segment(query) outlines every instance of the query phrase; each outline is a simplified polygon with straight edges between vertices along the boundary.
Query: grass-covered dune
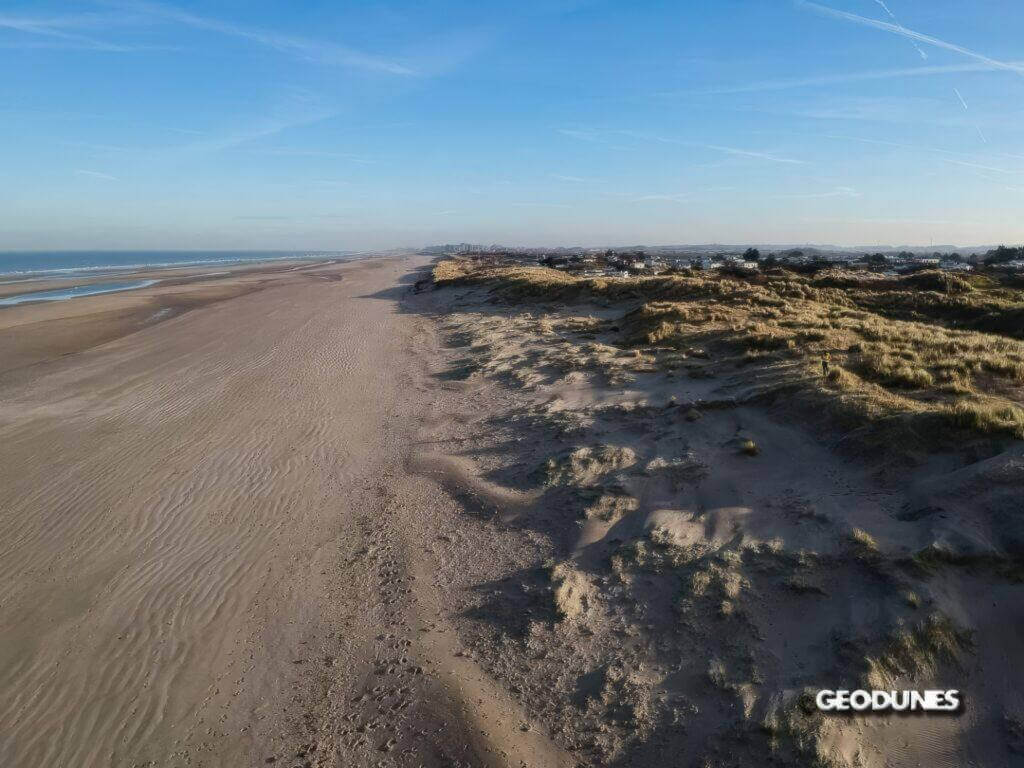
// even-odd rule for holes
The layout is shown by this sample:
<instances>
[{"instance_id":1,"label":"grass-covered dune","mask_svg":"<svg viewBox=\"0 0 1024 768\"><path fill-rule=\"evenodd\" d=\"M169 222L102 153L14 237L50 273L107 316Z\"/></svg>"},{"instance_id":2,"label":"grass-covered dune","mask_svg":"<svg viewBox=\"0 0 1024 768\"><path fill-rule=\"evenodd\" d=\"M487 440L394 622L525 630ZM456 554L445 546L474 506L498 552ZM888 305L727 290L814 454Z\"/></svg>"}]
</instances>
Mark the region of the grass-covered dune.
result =
<instances>
[{"instance_id":1,"label":"grass-covered dune","mask_svg":"<svg viewBox=\"0 0 1024 768\"><path fill-rule=\"evenodd\" d=\"M490 291L496 300L521 305L588 302L622 311L618 319L603 324L612 344L651 358L659 369L682 369L694 376L723 376L745 367L757 384L750 396L781 397L827 415L848 429L862 427L891 439L896 434L917 449L969 435L1000 435L1024 439L1024 291L989 277L926 272L895 278L832 270L804 276L780 268L748 275L726 271L681 273L648 277L584 278L553 269L504 263L496 260L461 258L439 261L434 270L435 285L478 285Z\"/></svg>"},{"instance_id":2,"label":"grass-covered dune","mask_svg":"<svg viewBox=\"0 0 1024 768\"><path fill-rule=\"evenodd\" d=\"M587 765L818 766L822 768L881 768L927 764L930 755L950 755L950 764L1009 765L1024 749L1024 719L1004 659L1024 656L1015 627L1024 571L1024 524L1019 513L1024 474L1024 351L1021 289L996 273L964 276L932 271L900 277L845 271L685 271L653 277L588 277L499 258L470 256L436 263L433 297L450 368L440 374L458 398L496 405L475 439L462 421L449 435L448 451L532 501L494 509L502 522L479 539L483 550L507 527L523 533L523 552L535 553L491 584L515 584L503 594L531 595L544 610L526 626L474 625L492 671L524 694L523 704ZM898 690L956 687L968 702L970 717L829 716L815 710L816 690L859 687ZM477 481L460 480L460 491L491 500L500 496ZM509 613L495 604L488 616Z\"/></svg>"}]
</instances>

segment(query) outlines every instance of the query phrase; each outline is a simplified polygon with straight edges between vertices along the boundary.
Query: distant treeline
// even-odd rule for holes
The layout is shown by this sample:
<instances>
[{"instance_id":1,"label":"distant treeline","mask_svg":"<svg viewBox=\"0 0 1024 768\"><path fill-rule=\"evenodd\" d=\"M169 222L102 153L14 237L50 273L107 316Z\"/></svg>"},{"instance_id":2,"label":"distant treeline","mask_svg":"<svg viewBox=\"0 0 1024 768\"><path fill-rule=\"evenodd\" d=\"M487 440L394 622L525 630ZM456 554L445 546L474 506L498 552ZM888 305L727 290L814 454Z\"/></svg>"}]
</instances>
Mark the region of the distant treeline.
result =
<instances>
[{"instance_id":1,"label":"distant treeline","mask_svg":"<svg viewBox=\"0 0 1024 768\"><path fill-rule=\"evenodd\" d=\"M1000 264L1018 260L1024 260L1024 247L1009 247L1001 245L996 248L987 252L984 258L984 263L988 265Z\"/></svg>"}]
</instances>

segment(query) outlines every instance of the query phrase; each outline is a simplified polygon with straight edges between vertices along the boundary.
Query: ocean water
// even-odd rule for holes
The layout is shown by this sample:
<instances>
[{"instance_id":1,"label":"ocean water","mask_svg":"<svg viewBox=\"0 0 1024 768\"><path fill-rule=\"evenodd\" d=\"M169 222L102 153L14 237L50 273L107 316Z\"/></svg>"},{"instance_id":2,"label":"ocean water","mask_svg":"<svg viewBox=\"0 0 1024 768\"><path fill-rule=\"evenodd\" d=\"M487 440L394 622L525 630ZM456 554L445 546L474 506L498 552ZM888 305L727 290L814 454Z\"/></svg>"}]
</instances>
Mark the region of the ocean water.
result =
<instances>
[{"instance_id":1,"label":"ocean water","mask_svg":"<svg viewBox=\"0 0 1024 768\"><path fill-rule=\"evenodd\" d=\"M58 301L85 296L124 291L147 287L158 282L157 280L138 280L129 281L94 283L83 285L76 285L65 288L19 294L0 298L0 306L7 306L36 301Z\"/></svg>"},{"instance_id":2,"label":"ocean water","mask_svg":"<svg viewBox=\"0 0 1024 768\"><path fill-rule=\"evenodd\" d=\"M271 251L55 251L51 252L0 252L0 281L8 282L31 277L56 277L95 276L97 272L115 272L143 268L161 267L165 268L231 264L288 259L340 259L353 258L351 253L341 251L327 252Z\"/></svg>"}]
</instances>

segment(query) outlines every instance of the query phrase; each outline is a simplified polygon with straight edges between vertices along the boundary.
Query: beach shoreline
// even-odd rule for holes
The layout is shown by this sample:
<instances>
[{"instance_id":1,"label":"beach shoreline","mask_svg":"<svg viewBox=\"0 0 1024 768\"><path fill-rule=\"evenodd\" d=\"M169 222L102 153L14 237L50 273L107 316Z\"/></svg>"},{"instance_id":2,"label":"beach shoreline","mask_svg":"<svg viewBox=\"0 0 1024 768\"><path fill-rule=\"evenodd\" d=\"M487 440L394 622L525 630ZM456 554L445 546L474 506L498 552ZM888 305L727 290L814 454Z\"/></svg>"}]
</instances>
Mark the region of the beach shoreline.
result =
<instances>
[{"instance_id":1,"label":"beach shoreline","mask_svg":"<svg viewBox=\"0 0 1024 768\"><path fill-rule=\"evenodd\" d=\"M359 262L331 260L311 261L292 261L237 265L212 271L200 267L178 268L149 268L117 274L119 280L147 283L136 289L88 295L57 301L35 301L0 307L0 378L10 371L83 350L199 307L260 290L274 282L320 267ZM65 288L70 284L87 286L111 280L109 275L55 279L49 277L0 286L0 299L18 295Z\"/></svg>"},{"instance_id":2,"label":"beach shoreline","mask_svg":"<svg viewBox=\"0 0 1024 768\"><path fill-rule=\"evenodd\" d=\"M1024 481L1021 440L976 436L973 455L936 449L931 456L850 452L847 434L780 397L766 397L761 364L792 372L794 356L738 355L726 336L708 334L688 277L587 282L530 266L504 271L461 260L438 268L450 278L432 282L430 256L409 254L348 263L269 266L161 282L145 289L0 310L0 543L0 754L9 764L139 765L491 766L666 765L674 761L759 766L768 750L783 765L828 758L836 763L911 766L926 755L936 766L1010 754L1001 716L1018 718L1012 682L997 660L1016 653L1016 639L1001 626L1018 618L1015 497ZM961 718L828 718L800 710L802 691L868 684L962 689L969 705ZM709 312L748 312L745 304L711 298ZM643 305L651 289L688 303Z\"/></svg>"}]
</instances>

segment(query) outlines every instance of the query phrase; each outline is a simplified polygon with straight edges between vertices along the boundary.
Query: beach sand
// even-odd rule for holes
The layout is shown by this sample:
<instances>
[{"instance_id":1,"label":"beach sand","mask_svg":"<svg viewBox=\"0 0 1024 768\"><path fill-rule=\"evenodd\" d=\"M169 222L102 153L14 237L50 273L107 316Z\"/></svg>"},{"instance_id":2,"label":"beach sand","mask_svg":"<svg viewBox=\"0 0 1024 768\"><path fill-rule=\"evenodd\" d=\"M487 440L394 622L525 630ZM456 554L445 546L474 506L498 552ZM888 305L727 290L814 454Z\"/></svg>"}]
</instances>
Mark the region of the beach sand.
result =
<instances>
[{"instance_id":1,"label":"beach sand","mask_svg":"<svg viewBox=\"0 0 1024 768\"><path fill-rule=\"evenodd\" d=\"M263 266L209 279L167 281L143 290L0 310L0 638L0 759L10 766L244 765L265 764L369 765L414 746L426 765L487 764L502 749L530 760L547 746L520 729L514 706L465 658L454 656L458 643L445 626L416 535L439 500L437 486L403 472L404 458L433 386L418 350L431 333L429 322L398 307L423 259L416 257L330 265ZM514 744L481 734L481 718L504 719ZM406 592L417 569L425 584L412 599Z\"/></svg>"}]
</instances>

